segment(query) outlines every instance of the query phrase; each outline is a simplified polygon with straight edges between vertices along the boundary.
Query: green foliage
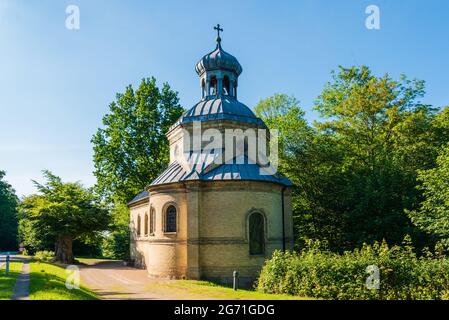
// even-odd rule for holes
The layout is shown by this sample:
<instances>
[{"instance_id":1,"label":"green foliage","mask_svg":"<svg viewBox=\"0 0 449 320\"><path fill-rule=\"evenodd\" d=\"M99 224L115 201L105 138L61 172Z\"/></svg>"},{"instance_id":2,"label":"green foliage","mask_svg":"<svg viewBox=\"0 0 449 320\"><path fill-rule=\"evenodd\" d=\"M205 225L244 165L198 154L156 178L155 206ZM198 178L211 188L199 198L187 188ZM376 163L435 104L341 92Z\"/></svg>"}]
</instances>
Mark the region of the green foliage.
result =
<instances>
[{"instance_id":1,"label":"green foliage","mask_svg":"<svg viewBox=\"0 0 449 320\"><path fill-rule=\"evenodd\" d=\"M109 220L109 212L105 210L92 190L86 189L78 182L72 183L65 183L58 177L54 175L49 171L44 171L43 174L47 182L44 184L35 183L39 193L23 199L22 204L23 212L28 219L37 223L36 227L39 229L47 229L52 235L66 234L71 235L75 238L92 234L94 232L103 230Z\"/></svg>"},{"instance_id":2,"label":"green foliage","mask_svg":"<svg viewBox=\"0 0 449 320\"><path fill-rule=\"evenodd\" d=\"M310 241L300 253L285 252L275 252L272 259L267 261L261 272L257 286L257 290L267 293L286 294L328 299L356 300L361 299L400 299L449 299L449 259L426 251L426 255L418 257L414 254L414 249L411 245L410 238L406 238L402 246L389 247L385 242L368 245L364 244L361 249L357 249L339 254L330 251L318 241ZM366 287L367 279L370 275L367 271L367 267L373 265L378 266L380 273L380 285L379 290Z\"/></svg>"},{"instance_id":3,"label":"green foliage","mask_svg":"<svg viewBox=\"0 0 449 320\"><path fill-rule=\"evenodd\" d=\"M271 129L279 129L281 136L280 170L294 183L293 196L293 207L296 241L300 248L308 238L325 240L333 250L344 250L360 246L364 242L378 241L385 239L392 244L400 243L405 234L410 234L420 247L433 241L412 224L404 210L415 210L422 198L422 191L416 189L418 172L435 166L437 151L441 146L449 141L449 111L445 109L438 113L433 108L420 102L420 98L424 95L424 81L408 80L404 75L397 81L386 75L379 77L372 74L368 67L341 68L332 74L332 78L317 99L315 108L324 120L308 125L295 97L278 94L260 102L255 110Z\"/></svg>"},{"instance_id":4,"label":"green foliage","mask_svg":"<svg viewBox=\"0 0 449 320\"><path fill-rule=\"evenodd\" d=\"M73 241L73 252L74 256L93 257L101 257L101 246L103 241L104 235L103 233L95 233L93 237L85 237L77 239Z\"/></svg>"},{"instance_id":5,"label":"green foliage","mask_svg":"<svg viewBox=\"0 0 449 320\"><path fill-rule=\"evenodd\" d=\"M49 250L53 248L55 242L54 235L51 234L49 229L41 225L39 228L37 221L32 220L27 217L25 213L21 210L20 214L19 227L19 236L20 242L24 245L27 250L27 253L33 255L38 251Z\"/></svg>"},{"instance_id":6,"label":"green foliage","mask_svg":"<svg viewBox=\"0 0 449 320\"><path fill-rule=\"evenodd\" d=\"M39 251L34 254L34 259L41 262L53 262L55 259L55 254L53 251L49 251L45 250L43 251Z\"/></svg>"},{"instance_id":7,"label":"green foliage","mask_svg":"<svg viewBox=\"0 0 449 320\"><path fill-rule=\"evenodd\" d=\"M117 95L117 99L109 105L110 113L104 116L103 121L104 128L100 128L92 139L94 153L95 175L97 179L97 188L100 194L106 197L111 202L127 203L162 171L168 163L169 156L168 142L165 135L169 128L182 114L183 110L179 103L177 92L173 91L167 83L163 84L162 88L157 87L155 78L148 78L142 80L138 89L134 91L131 85L126 88L125 92Z\"/></svg>"},{"instance_id":8,"label":"green foliage","mask_svg":"<svg viewBox=\"0 0 449 320\"><path fill-rule=\"evenodd\" d=\"M156 80L153 76L142 80L137 90L135 92L130 84L123 93L117 94L116 100L109 105L110 113L104 116L103 121L104 128L100 128L92 139L94 153L95 175L97 179L96 189L109 203L113 203L110 231L104 238L101 246L102 254L107 257L121 259L129 259L129 211L126 205L130 200L153 180L167 166L169 158L169 146L165 135L170 127L182 114L184 110L179 104L178 94L165 82L160 89L156 84Z\"/></svg>"},{"instance_id":9,"label":"green foliage","mask_svg":"<svg viewBox=\"0 0 449 320\"><path fill-rule=\"evenodd\" d=\"M321 133L329 134L339 147L338 154L339 161L337 169L342 174L339 198L341 209L337 209L343 228L345 247L359 246L364 242L385 239L392 243L399 243L406 233L415 233L403 210L412 208L420 196L415 190L417 170L431 166L434 161L435 148L430 132L434 110L428 106L422 104L419 100L424 94L424 82L416 80L410 81L403 75L399 81L392 80L387 74L381 77L375 77L367 67L349 69L341 68L324 90L317 100L316 108L327 121L315 124Z\"/></svg>"},{"instance_id":10,"label":"green foliage","mask_svg":"<svg viewBox=\"0 0 449 320\"><path fill-rule=\"evenodd\" d=\"M128 207L126 204L116 203L113 207L111 215L112 219L109 231L104 237L101 246L102 256L108 258L116 259L129 260L130 242L130 237L129 220L130 212Z\"/></svg>"},{"instance_id":11,"label":"green foliage","mask_svg":"<svg viewBox=\"0 0 449 320\"><path fill-rule=\"evenodd\" d=\"M102 256L106 258L125 260L129 260L130 258L129 254L130 242L130 236L129 231L114 231L106 236L103 241L102 246Z\"/></svg>"},{"instance_id":12,"label":"green foliage","mask_svg":"<svg viewBox=\"0 0 449 320\"><path fill-rule=\"evenodd\" d=\"M18 232L18 225L17 210L18 200L16 196L13 188L7 182L3 181L5 175L5 171L0 171L0 251L18 250L17 242Z\"/></svg>"},{"instance_id":13,"label":"green foliage","mask_svg":"<svg viewBox=\"0 0 449 320\"><path fill-rule=\"evenodd\" d=\"M437 166L431 169L419 171L419 180L423 183L417 188L423 191L424 196L424 200L416 210L407 211L414 224L429 233L444 239L448 242L449 238L449 144L441 149L437 161Z\"/></svg>"},{"instance_id":14,"label":"green foliage","mask_svg":"<svg viewBox=\"0 0 449 320\"><path fill-rule=\"evenodd\" d=\"M259 101L254 110L257 116L263 119L268 128L278 130L279 138L279 155L280 153L279 165L282 171L292 160L292 151L299 146L303 146L311 139L313 132L304 118L304 112L299 105L299 102L294 97L283 94L277 94Z\"/></svg>"},{"instance_id":15,"label":"green foliage","mask_svg":"<svg viewBox=\"0 0 449 320\"><path fill-rule=\"evenodd\" d=\"M23 222L21 224L23 242L27 244L33 243L34 240L42 241L50 236L56 243L56 253L57 259L67 263L73 260L72 247L73 239L88 239L93 237L101 231L107 228L110 219L109 211L104 208L94 193L90 189L86 189L79 183L65 183L58 177L48 171L44 171L44 176L47 180L45 184L35 183L39 193L24 198L21 205L21 214ZM33 231L29 234L25 232Z\"/></svg>"}]
</instances>

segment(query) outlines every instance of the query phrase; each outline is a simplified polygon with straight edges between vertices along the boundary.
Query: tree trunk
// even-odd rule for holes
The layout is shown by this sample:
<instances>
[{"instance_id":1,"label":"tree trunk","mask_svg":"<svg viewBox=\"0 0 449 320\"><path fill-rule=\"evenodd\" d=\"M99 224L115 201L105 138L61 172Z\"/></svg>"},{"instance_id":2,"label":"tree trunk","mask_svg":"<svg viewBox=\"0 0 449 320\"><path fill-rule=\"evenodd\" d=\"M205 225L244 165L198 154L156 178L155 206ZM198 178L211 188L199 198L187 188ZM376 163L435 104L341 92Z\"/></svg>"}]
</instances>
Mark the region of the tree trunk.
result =
<instances>
[{"instance_id":1,"label":"tree trunk","mask_svg":"<svg viewBox=\"0 0 449 320\"><path fill-rule=\"evenodd\" d=\"M68 235L59 235L57 238L55 248L56 246L55 253L56 260L61 262L65 264L72 264L74 261L73 253L72 248L73 239L72 236Z\"/></svg>"}]
</instances>

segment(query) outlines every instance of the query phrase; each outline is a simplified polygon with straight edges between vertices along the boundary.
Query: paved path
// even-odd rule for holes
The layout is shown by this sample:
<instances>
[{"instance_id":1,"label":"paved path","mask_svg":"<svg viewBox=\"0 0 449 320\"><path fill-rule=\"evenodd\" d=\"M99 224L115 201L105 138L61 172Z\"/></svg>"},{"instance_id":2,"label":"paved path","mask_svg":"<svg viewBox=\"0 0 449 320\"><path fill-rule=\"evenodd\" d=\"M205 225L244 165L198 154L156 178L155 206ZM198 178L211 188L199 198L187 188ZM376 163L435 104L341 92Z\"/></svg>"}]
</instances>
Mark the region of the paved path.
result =
<instances>
[{"instance_id":1,"label":"paved path","mask_svg":"<svg viewBox=\"0 0 449 320\"><path fill-rule=\"evenodd\" d=\"M17 277L16 284L14 288L14 292L12 298L12 300L27 300L29 299L30 271L30 267L28 259L16 258L10 260L15 261L23 261L22 269L20 275Z\"/></svg>"},{"instance_id":2,"label":"paved path","mask_svg":"<svg viewBox=\"0 0 449 320\"><path fill-rule=\"evenodd\" d=\"M103 299L133 299L148 300L156 299L173 300L196 299L209 299L199 294L190 294L186 295L186 291L168 286L172 280L155 279L149 278L146 270L138 269L126 266L122 261L87 261L88 265L80 265L80 273L82 284L86 286L97 294Z\"/></svg>"}]
</instances>

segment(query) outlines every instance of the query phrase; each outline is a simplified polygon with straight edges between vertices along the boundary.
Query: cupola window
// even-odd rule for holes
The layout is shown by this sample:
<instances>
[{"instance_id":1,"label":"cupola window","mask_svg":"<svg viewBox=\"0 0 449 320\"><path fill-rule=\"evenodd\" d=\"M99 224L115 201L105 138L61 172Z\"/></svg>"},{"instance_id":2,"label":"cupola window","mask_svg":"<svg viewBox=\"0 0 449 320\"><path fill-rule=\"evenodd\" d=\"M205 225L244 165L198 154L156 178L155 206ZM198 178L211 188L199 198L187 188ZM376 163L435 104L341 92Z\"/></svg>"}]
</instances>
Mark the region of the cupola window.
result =
<instances>
[{"instance_id":1,"label":"cupola window","mask_svg":"<svg viewBox=\"0 0 449 320\"><path fill-rule=\"evenodd\" d=\"M214 76L213 76L210 81L210 95L217 95L217 78Z\"/></svg>"},{"instance_id":2,"label":"cupola window","mask_svg":"<svg viewBox=\"0 0 449 320\"><path fill-rule=\"evenodd\" d=\"M228 76L224 76L223 81L223 95L231 95L230 88L230 81Z\"/></svg>"},{"instance_id":3,"label":"cupola window","mask_svg":"<svg viewBox=\"0 0 449 320\"><path fill-rule=\"evenodd\" d=\"M202 97L204 98L206 95L206 88L205 81L206 80L202 79L201 88L202 86Z\"/></svg>"}]
</instances>

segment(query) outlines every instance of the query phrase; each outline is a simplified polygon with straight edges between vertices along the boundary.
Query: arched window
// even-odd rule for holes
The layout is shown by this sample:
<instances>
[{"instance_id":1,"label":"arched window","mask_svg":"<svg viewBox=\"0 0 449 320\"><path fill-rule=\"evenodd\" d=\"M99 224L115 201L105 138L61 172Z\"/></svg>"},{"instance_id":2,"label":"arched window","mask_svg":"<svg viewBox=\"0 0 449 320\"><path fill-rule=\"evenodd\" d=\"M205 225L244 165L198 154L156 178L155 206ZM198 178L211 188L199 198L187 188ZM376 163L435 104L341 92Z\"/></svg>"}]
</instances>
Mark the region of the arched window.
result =
<instances>
[{"instance_id":1,"label":"arched window","mask_svg":"<svg viewBox=\"0 0 449 320\"><path fill-rule=\"evenodd\" d=\"M174 206L170 205L166 210L165 219L165 232L176 232L177 230L177 214L176 209Z\"/></svg>"},{"instance_id":2,"label":"arched window","mask_svg":"<svg viewBox=\"0 0 449 320\"><path fill-rule=\"evenodd\" d=\"M230 89L230 81L228 76L224 76L223 81L223 94L225 95L229 95L231 94Z\"/></svg>"},{"instance_id":3,"label":"arched window","mask_svg":"<svg viewBox=\"0 0 449 320\"><path fill-rule=\"evenodd\" d=\"M151 208L150 215L150 235L153 235L155 231L155 212L154 208Z\"/></svg>"},{"instance_id":4,"label":"arched window","mask_svg":"<svg viewBox=\"0 0 449 320\"><path fill-rule=\"evenodd\" d=\"M265 247L264 224L264 216L260 213L256 212L249 215L249 249L250 255L263 255L265 252Z\"/></svg>"},{"instance_id":5,"label":"arched window","mask_svg":"<svg viewBox=\"0 0 449 320\"><path fill-rule=\"evenodd\" d=\"M217 93L217 78L215 76L211 76L213 77L210 80L210 95L216 95Z\"/></svg>"},{"instance_id":6,"label":"arched window","mask_svg":"<svg viewBox=\"0 0 449 320\"><path fill-rule=\"evenodd\" d=\"M140 237L141 235L141 218L139 214L137 217L137 236Z\"/></svg>"},{"instance_id":7,"label":"arched window","mask_svg":"<svg viewBox=\"0 0 449 320\"><path fill-rule=\"evenodd\" d=\"M148 232L149 222L148 214L146 213L145 212L144 228L144 235L147 236L148 236Z\"/></svg>"}]
</instances>

